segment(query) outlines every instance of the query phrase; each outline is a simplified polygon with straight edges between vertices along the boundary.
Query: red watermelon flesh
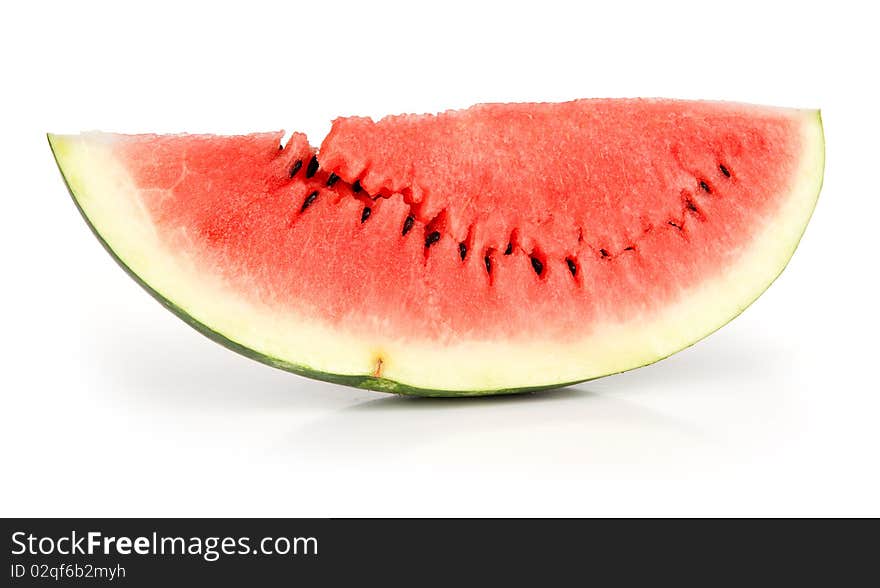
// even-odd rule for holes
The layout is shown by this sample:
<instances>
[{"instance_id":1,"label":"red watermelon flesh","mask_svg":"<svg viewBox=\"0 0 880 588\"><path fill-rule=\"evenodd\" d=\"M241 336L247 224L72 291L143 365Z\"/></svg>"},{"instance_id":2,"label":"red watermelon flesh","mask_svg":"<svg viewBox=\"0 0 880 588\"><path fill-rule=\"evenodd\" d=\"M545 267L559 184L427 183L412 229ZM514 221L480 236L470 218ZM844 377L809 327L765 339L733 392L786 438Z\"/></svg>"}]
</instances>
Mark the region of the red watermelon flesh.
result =
<instances>
[{"instance_id":1,"label":"red watermelon flesh","mask_svg":"<svg viewBox=\"0 0 880 588\"><path fill-rule=\"evenodd\" d=\"M813 191L811 203L799 196L807 154L816 165L815 113L720 103L655 100L581 100L558 104L490 104L434 115L396 115L377 121L358 117L338 119L318 151L297 133L281 148L281 132L241 136L176 135L100 136L101 146L122 173L161 249L171 256L182 254L201 271L214 276L237 297L281 317L295 316L321 326L322 333L341 334L370 350L359 375L321 365L316 368L294 356L264 355L307 370L365 377L361 385L395 390L381 378L417 388L459 391L489 391L521 387L497 375L497 367L434 365L425 369L430 375L461 368L470 375L451 385L393 377L395 345L462 358L486 342L502 342L518 362L542 347L603 343L610 326L647 324L671 307L679 307L705 284L723 281L733 266L755 256L754 246L791 207L793 194L804 201L797 224L801 232L817 195L821 172L805 189ZM564 382L545 360L534 368L550 372L526 379L523 388ZM741 310L782 270L776 266L747 286L752 298L734 302ZM700 337L730 319L730 304L720 304L715 323L700 328ZM663 330L649 334L653 355L677 350L662 347ZM220 333L261 355L263 350L228 335L229 327ZM505 364L505 358L481 357L480 362ZM186 313L200 320L191 302ZM704 310L712 301L696 300Z\"/></svg>"}]
</instances>

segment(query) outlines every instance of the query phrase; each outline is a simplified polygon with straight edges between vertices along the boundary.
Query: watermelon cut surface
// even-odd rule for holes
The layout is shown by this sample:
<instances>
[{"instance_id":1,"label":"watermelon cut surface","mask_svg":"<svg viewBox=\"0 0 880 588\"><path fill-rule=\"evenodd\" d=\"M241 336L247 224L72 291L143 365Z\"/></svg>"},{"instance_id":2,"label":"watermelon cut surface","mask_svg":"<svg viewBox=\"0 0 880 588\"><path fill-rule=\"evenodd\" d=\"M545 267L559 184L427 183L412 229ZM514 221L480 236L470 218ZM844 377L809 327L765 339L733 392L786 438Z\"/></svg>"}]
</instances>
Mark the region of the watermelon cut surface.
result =
<instances>
[{"instance_id":1,"label":"watermelon cut surface","mask_svg":"<svg viewBox=\"0 0 880 588\"><path fill-rule=\"evenodd\" d=\"M736 316L769 286L792 256L818 198L824 166L824 144L819 112L724 103L659 100L581 100L552 104L489 104L439 114L337 119L318 150L298 132L282 145L283 132L239 136L83 134L48 138L74 200L98 238L128 272L167 307L202 332L237 351L271 365L316 378L384 391L437 395L486 394L552 387L599 377L652 363L696 342Z\"/></svg>"}]
</instances>

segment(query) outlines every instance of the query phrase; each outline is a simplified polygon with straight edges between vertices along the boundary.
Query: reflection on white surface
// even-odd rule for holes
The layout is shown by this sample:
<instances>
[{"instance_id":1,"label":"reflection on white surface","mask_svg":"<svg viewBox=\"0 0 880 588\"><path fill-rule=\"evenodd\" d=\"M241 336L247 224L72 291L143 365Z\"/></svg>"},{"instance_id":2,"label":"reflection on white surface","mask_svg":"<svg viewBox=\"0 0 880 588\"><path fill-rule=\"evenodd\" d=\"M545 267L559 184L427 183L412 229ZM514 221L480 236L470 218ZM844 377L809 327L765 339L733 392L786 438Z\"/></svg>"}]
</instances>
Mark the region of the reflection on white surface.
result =
<instances>
[{"instance_id":1,"label":"reflection on white surface","mask_svg":"<svg viewBox=\"0 0 880 588\"><path fill-rule=\"evenodd\" d=\"M379 398L339 410L297 429L278 451L307 451L317 457L361 463L408 457L430 456L431 465L445 464L457 466L493 467L544 466L597 462L653 461L659 452L705 443L705 438L697 429L677 419L617 398L578 388L570 388L520 396L463 400L444 399Z\"/></svg>"},{"instance_id":2,"label":"reflection on white surface","mask_svg":"<svg viewBox=\"0 0 880 588\"><path fill-rule=\"evenodd\" d=\"M108 325L108 336L94 339L94 352L102 357L100 378L112 377L116 395L133 410L196 412L217 424L230 422L230 437L253 448L250 457L295 467L315 468L372 464L376 467L445 467L537 471L551 471L559 465L566 475L578 472L567 468L580 465L615 466L639 465L643 472L676 464L682 468L712 467L713 457L725 449L725 429L754 427L753 443L762 443L772 431L752 420L771 417L785 401L786 389L761 391L760 412L755 409L755 392L747 387L758 378L766 380L780 367L778 353L729 337L716 337L654 366L567 388L515 396L449 399L397 397L312 381L263 366L234 354L193 334L183 324L160 333L148 330L132 336Z\"/></svg>"}]
</instances>

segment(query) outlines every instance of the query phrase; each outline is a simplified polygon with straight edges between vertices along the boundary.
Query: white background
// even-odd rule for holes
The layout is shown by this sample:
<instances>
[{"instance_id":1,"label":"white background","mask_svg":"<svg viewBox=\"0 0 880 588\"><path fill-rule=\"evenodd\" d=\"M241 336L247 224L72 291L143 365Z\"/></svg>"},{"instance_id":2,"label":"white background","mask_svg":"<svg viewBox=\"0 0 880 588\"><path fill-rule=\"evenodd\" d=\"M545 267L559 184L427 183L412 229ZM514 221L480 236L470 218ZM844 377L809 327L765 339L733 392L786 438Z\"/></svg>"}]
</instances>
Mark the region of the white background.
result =
<instances>
[{"instance_id":1,"label":"white background","mask_svg":"<svg viewBox=\"0 0 880 588\"><path fill-rule=\"evenodd\" d=\"M270 516L467 515L879 515L880 387L878 383L878 236L880 232L876 16L842 3L694 2L509 3L490 9L476 3L357 3L95 3L78 1L50 4L15 2L4 8L0 33L2 124L2 368L0 372L0 515L265 515ZM785 275L741 317L703 342L657 365L563 390L518 397L472 400L412 400L314 382L257 364L214 344L162 309L112 262L78 216L54 165L43 133L87 130L240 132L276 129L305 130L317 144L337 115L433 111L485 101L556 100L591 96L653 96L723 99L823 109L827 144L825 187L813 220Z\"/></svg>"}]
</instances>

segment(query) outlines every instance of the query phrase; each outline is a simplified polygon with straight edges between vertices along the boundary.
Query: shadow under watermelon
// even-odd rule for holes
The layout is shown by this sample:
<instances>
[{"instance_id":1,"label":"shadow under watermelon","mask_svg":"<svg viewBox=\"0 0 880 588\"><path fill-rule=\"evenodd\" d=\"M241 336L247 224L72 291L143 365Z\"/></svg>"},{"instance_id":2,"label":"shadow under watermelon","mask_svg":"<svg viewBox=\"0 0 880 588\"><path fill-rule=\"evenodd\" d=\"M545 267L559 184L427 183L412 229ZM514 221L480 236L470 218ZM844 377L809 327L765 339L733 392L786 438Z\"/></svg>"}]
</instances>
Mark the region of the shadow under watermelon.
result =
<instances>
[{"instance_id":1,"label":"shadow under watermelon","mask_svg":"<svg viewBox=\"0 0 880 588\"><path fill-rule=\"evenodd\" d=\"M677 454L694 448L712 445L713 441L696 426L613 395L598 394L581 386L523 395L486 398L454 399L389 397L370 400L338 411L327 417L297 429L275 452L281 456L288 452L306 453L330 463L399 463L408 469L429 463L429 469L447 466L473 468L525 469L594 463L619 464L656 461L659 454Z\"/></svg>"},{"instance_id":2,"label":"shadow under watermelon","mask_svg":"<svg viewBox=\"0 0 880 588\"><path fill-rule=\"evenodd\" d=\"M658 363L626 373L565 388L512 396L461 398L380 397L349 406L294 431L276 452L306 452L332 463L366 463L396 460L416 468L425 463L477 468L540 468L554 464L579 465L677 464L687 471L693 467L704 470L723 466L723 452L742 458L777 445L785 430L773 419L786 411L787 392L772 387L786 367L785 351L774 348L771 340L756 340L742 331L733 330ZM734 441L730 431L749 432L751 447Z\"/></svg>"},{"instance_id":3,"label":"shadow under watermelon","mask_svg":"<svg viewBox=\"0 0 880 588\"><path fill-rule=\"evenodd\" d=\"M163 412L185 410L263 422L263 415L271 415L271 430L263 430L256 446L269 442L265 458L282 461L294 456L319 464L401 463L417 468L426 463L459 467L525 469L561 464L693 463L709 463L698 455L716 454L723 441L715 434L726 424L689 410L681 404L695 398L718 414L745 400L738 389L782 364L764 344L740 333L717 336L653 366L571 387L521 395L475 398L415 398L391 396L305 379L257 364L193 335L185 325L164 323L162 328L142 329L137 337L119 335L120 324L107 325L108 336L93 338L102 373L114 383L114 393L123 393L136 407L148 405Z\"/></svg>"}]
</instances>

